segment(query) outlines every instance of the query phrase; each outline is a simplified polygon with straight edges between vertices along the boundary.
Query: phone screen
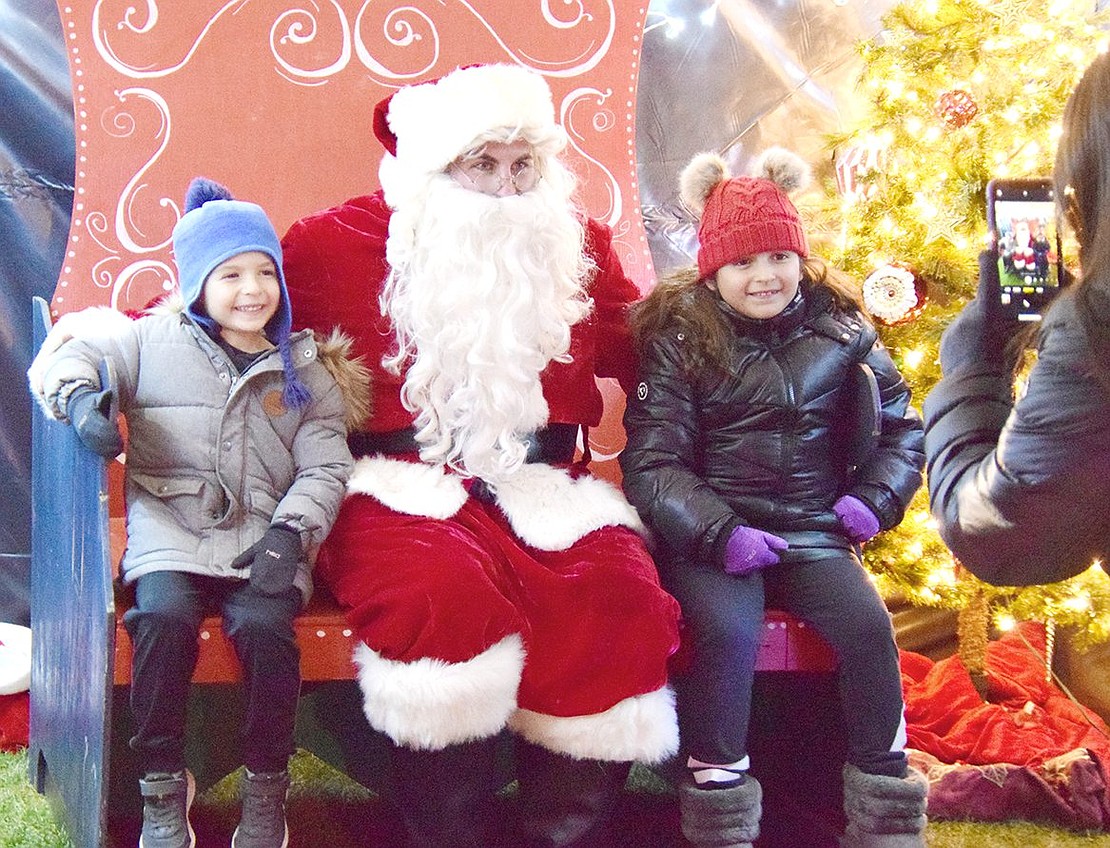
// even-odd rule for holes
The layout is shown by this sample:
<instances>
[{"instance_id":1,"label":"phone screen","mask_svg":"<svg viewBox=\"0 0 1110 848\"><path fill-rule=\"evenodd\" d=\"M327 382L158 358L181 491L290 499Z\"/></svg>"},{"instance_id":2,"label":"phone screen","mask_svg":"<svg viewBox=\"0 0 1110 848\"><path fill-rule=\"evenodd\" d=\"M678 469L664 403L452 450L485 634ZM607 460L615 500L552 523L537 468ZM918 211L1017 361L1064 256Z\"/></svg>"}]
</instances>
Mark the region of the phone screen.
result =
<instances>
[{"instance_id":1,"label":"phone screen","mask_svg":"<svg viewBox=\"0 0 1110 848\"><path fill-rule=\"evenodd\" d=\"M1001 306L1021 320L1034 321L1040 319L1040 312L1058 292L1060 284L1059 239L1056 223L1056 210L1050 185L1033 181L1016 181L1009 183L998 181L991 184L989 191L993 234L998 254Z\"/></svg>"}]
</instances>

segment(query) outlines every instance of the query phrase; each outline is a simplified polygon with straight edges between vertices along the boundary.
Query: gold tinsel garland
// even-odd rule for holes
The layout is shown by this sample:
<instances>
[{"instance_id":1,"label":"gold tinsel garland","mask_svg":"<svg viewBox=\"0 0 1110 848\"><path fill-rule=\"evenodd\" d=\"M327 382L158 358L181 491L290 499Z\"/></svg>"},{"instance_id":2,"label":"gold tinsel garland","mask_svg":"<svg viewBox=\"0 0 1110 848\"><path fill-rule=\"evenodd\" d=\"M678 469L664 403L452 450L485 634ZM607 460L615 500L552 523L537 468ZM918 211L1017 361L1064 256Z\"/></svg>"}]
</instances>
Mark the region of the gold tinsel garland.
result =
<instances>
[{"instance_id":1,"label":"gold tinsel garland","mask_svg":"<svg viewBox=\"0 0 1110 848\"><path fill-rule=\"evenodd\" d=\"M957 616L957 628L958 654L976 689L984 700L988 699L988 678L986 659L990 622L990 605L985 591L981 588L977 588Z\"/></svg>"}]
</instances>

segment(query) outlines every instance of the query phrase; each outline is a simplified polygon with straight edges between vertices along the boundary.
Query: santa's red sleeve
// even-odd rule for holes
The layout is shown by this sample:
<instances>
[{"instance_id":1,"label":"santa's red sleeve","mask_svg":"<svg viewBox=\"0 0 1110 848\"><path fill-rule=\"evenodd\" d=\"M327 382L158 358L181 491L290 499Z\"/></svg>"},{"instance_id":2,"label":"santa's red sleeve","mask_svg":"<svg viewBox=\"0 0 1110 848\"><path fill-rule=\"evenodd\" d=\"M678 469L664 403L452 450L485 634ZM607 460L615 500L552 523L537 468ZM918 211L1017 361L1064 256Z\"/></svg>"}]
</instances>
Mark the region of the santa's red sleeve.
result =
<instances>
[{"instance_id":1,"label":"santa's red sleeve","mask_svg":"<svg viewBox=\"0 0 1110 848\"><path fill-rule=\"evenodd\" d=\"M587 244L590 253L597 265L598 270L590 292L595 304L599 340L595 371L598 376L616 378L625 392L630 392L635 384L637 360L628 325L628 306L640 297L639 289L626 274L612 245L612 234L609 227L590 218L587 228Z\"/></svg>"}]
</instances>

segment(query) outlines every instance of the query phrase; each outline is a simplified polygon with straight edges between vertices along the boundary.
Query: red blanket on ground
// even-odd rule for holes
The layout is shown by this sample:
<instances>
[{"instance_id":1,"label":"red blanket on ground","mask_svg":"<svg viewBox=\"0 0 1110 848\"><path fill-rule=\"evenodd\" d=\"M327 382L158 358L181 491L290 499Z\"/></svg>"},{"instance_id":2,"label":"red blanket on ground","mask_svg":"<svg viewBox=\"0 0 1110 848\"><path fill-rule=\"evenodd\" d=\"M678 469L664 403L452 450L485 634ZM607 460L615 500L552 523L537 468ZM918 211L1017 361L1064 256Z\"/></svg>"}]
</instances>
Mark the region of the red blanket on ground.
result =
<instances>
[{"instance_id":1,"label":"red blanket on ground","mask_svg":"<svg viewBox=\"0 0 1110 848\"><path fill-rule=\"evenodd\" d=\"M1043 627L1029 623L987 646L989 700L983 701L957 656L936 662L912 652L902 652L901 658L910 760L930 776L929 812L932 817L994 821L1010 819L1043 820L1080 829L1110 829L1110 795L1105 765L1110 763L1110 728L1093 712L1073 702L1047 678L1043 662L1045 643Z\"/></svg>"}]
</instances>

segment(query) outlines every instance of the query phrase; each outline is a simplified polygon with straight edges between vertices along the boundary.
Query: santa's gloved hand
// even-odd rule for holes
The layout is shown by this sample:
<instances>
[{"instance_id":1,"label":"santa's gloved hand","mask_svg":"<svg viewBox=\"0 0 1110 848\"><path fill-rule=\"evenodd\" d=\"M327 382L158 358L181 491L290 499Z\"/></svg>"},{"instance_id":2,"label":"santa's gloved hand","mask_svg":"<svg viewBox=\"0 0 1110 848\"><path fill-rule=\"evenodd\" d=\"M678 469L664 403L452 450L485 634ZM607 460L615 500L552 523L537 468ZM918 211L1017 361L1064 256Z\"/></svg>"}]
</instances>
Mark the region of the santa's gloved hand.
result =
<instances>
[{"instance_id":1,"label":"santa's gloved hand","mask_svg":"<svg viewBox=\"0 0 1110 848\"><path fill-rule=\"evenodd\" d=\"M726 544L724 569L727 573L737 576L743 576L762 568L778 563L780 559L779 552L785 550L789 547L788 543L782 538L755 528L746 526L738 526L732 532Z\"/></svg>"},{"instance_id":2,"label":"santa's gloved hand","mask_svg":"<svg viewBox=\"0 0 1110 848\"><path fill-rule=\"evenodd\" d=\"M861 500L851 495L843 495L833 505L833 510L849 538L856 543L863 543L875 536L881 529L879 520L872 510Z\"/></svg>"},{"instance_id":3,"label":"santa's gloved hand","mask_svg":"<svg viewBox=\"0 0 1110 848\"><path fill-rule=\"evenodd\" d=\"M284 525L272 525L259 541L235 558L231 564L232 569L250 568L249 580L252 586L262 594L275 596L282 595L292 587L302 551L302 543L298 532Z\"/></svg>"},{"instance_id":4,"label":"santa's gloved hand","mask_svg":"<svg viewBox=\"0 0 1110 848\"><path fill-rule=\"evenodd\" d=\"M123 451L123 442L118 425L118 410L116 406L114 392L110 389L97 390L89 386L84 386L72 391L66 402L66 414L81 442L88 448L102 457L112 459Z\"/></svg>"},{"instance_id":5,"label":"santa's gloved hand","mask_svg":"<svg viewBox=\"0 0 1110 848\"><path fill-rule=\"evenodd\" d=\"M996 250L989 249L979 253L979 276L977 294L956 317L942 334L939 351L939 357L943 374L949 375L958 369L972 365L994 367L1003 372L1014 370L1020 355L1020 348L1009 343L1023 328L1023 324L1003 311L1000 301L1000 282Z\"/></svg>"}]
</instances>

